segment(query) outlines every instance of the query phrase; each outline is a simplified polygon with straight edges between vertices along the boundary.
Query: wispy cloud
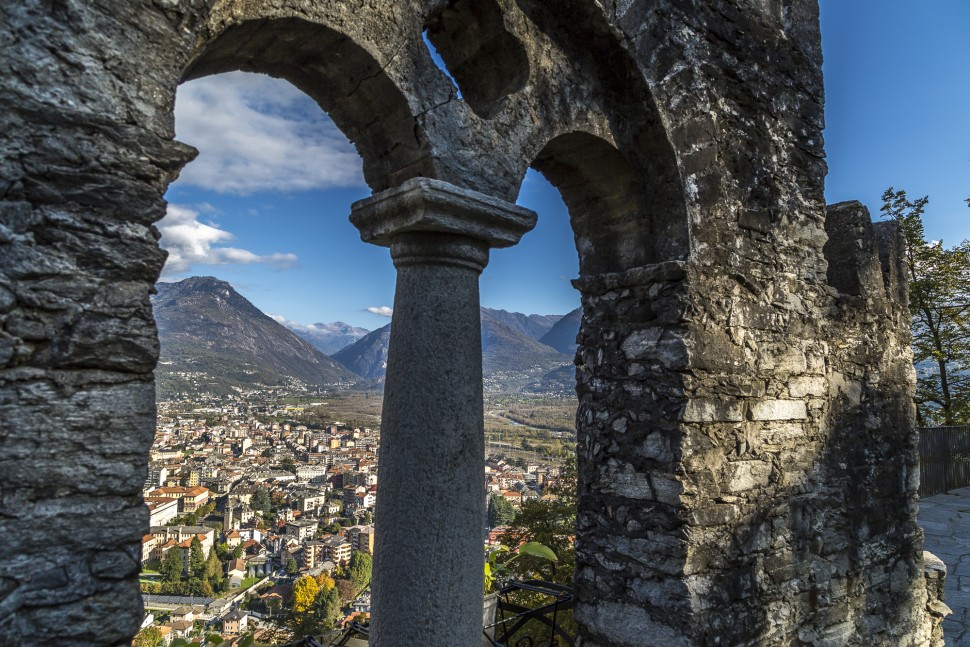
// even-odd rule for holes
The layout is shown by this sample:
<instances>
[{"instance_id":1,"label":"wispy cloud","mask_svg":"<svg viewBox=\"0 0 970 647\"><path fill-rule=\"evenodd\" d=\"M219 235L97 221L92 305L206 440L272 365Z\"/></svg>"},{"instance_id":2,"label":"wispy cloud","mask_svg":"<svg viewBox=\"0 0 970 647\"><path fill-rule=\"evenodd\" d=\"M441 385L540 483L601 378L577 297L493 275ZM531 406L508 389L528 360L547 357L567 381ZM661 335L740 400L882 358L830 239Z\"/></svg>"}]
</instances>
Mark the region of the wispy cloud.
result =
<instances>
[{"instance_id":1,"label":"wispy cloud","mask_svg":"<svg viewBox=\"0 0 970 647\"><path fill-rule=\"evenodd\" d=\"M315 324L305 324L290 320L281 315L273 314L268 314L268 316L284 326L293 330L308 332L328 332L327 326L319 326Z\"/></svg>"},{"instance_id":2,"label":"wispy cloud","mask_svg":"<svg viewBox=\"0 0 970 647\"><path fill-rule=\"evenodd\" d=\"M168 251L169 255L162 273L162 277L169 278L186 273L195 265L265 264L283 268L293 266L298 260L297 255L290 253L277 253L266 255L259 255L244 249L220 245L234 239L234 235L213 223L209 224L199 221L199 210L183 205L169 204L165 217L157 225L162 236L160 242L161 247Z\"/></svg>"},{"instance_id":3,"label":"wispy cloud","mask_svg":"<svg viewBox=\"0 0 970 647\"><path fill-rule=\"evenodd\" d=\"M363 185L361 161L351 144L312 100L287 82L260 75L235 72L191 81L179 87L175 109L177 138L200 149L199 157L183 170L178 182L223 193L245 195L264 190L290 191Z\"/></svg>"},{"instance_id":4,"label":"wispy cloud","mask_svg":"<svg viewBox=\"0 0 970 647\"><path fill-rule=\"evenodd\" d=\"M392 317L393 309L387 306L373 306L366 308L366 312L367 311L373 314L388 318Z\"/></svg>"}]
</instances>

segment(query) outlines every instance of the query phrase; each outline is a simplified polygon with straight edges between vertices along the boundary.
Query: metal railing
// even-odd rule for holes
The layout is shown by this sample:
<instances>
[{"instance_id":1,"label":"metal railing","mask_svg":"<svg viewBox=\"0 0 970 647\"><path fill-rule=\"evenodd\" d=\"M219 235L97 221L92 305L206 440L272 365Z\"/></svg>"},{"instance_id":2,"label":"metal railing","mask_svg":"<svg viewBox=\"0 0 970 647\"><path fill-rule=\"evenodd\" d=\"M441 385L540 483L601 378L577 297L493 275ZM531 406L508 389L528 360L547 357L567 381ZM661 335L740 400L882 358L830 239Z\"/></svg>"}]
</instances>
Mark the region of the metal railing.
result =
<instances>
[{"instance_id":1,"label":"metal railing","mask_svg":"<svg viewBox=\"0 0 970 647\"><path fill-rule=\"evenodd\" d=\"M918 429L919 435L920 477L919 496L924 497L945 493L952 489L970 486L970 426L924 427Z\"/></svg>"},{"instance_id":2,"label":"metal railing","mask_svg":"<svg viewBox=\"0 0 970 647\"><path fill-rule=\"evenodd\" d=\"M563 623L574 603L573 589L560 584L537 580L511 581L498 592L498 603L494 621L484 627L485 644L495 647L574 647L576 637L572 636ZM533 607L528 607L514 601L517 595L524 593L534 595L545 602Z\"/></svg>"},{"instance_id":3,"label":"metal railing","mask_svg":"<svg viewBox=\"0 0 970 647\"><path fill-rule=\"evenodd\" d=\"M575 639L563 624L574 601L572 590L568 587L554 583L536 580L508 582L497 594L498 601L495 607L495 616L485 623L483 630L483 645L495 647L574 647ZM306 638L303 644L309 647L353 647L367 644L369 630L365 624L353 623L333 642L324 643L312 638ZM516 598L523 594L542 601L538 606L530 607L516 602Z\"/></svg>"}]
</instances>

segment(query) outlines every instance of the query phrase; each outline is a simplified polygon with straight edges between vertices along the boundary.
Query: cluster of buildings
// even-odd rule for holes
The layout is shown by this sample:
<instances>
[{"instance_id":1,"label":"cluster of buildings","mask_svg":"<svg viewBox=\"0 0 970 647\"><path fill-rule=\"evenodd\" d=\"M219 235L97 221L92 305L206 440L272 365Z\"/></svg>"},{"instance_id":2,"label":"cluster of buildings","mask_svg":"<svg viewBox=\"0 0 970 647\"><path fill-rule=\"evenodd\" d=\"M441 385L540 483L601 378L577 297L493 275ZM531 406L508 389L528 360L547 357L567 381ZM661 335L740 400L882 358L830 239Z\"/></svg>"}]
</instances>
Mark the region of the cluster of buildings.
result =
<instances>
[{"instance_id":1,"label":"cluster of buildings","mask_svg":"<svg viewBox=\"0 0 970 647\"><path fill-rule=\"evenodd\" d=\"M375 542L374 525L378 484L378 432L368 428L351 428L337 422L317 429L276 420L297 417L295 407L257 406L238 400L228 404L211 402L159 417L144 494L151 516L151 530L143 539L142 564L161 563L169 550L179 550L187 573L193 539L197 537L207 557L221 543L220 553L233 555L223 563L230 592L204 606L180 605L166 620L167 636L185 636L200 621L230 637L252 629L252 618L231 597L247 578L273 578L277 585L259 597L275 597L278 604L286 599L286 582L303 575L316 576L347 565L355 551L373 554ZM484 469L485 496L502 497L517 509L528 500L541 497L544 487L559 477L558 467L488 458ZM369 613L369 594L354 601L353 613Z\"/></svg>"},{"instance_id":2,"label":"cluster of buildings","mask_svg":"<svg viewBox=\"0 0 970 647\"><path fill-rule=\"evenodd\" d=\"M217 629L227 636L238 635L252 628L246 612L237 603L225 604L246 578L273 578L278 584L305 574L315 576L347 565L356 550L372 555L374 547L373 517L376 511L378 434L369 428L349 428L337 423L321 429L270 421L271 411L234 404L220 407L206 406L173 415L160 415L143 494L151 516L151 529L142 542L142 565L160 565L170 550L180 550L184 572L188 572L193 539L197 537L207 558L219 543L234 556L223 564L230 592L214 600L195 600L172 611L161 625L168 639L187 636L201 620L209 631ZM354 612L369 613L369 598L355 601ZM270 595L281 599L279 584Z\"/></svg>"}]
</instances>

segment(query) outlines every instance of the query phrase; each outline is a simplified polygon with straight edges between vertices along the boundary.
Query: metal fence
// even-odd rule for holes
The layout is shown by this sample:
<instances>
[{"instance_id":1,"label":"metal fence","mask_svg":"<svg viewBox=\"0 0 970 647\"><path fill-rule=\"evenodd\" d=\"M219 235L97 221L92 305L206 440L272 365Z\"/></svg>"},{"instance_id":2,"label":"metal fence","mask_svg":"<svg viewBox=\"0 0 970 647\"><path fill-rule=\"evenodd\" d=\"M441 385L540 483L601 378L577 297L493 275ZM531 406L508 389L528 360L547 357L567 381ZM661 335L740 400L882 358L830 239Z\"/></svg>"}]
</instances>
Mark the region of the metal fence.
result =
<instances>
[{"instance_id":1,"label":"metal fence","mask_svg":"<svg viewBox=\"0 0 970 647\"><path fill-rule=\"evenodd\" d=\"M919 428L920 480L919 497L925 497L948 492L952 489L970 486L970 426Z\"/></svg>"}]
</instances>

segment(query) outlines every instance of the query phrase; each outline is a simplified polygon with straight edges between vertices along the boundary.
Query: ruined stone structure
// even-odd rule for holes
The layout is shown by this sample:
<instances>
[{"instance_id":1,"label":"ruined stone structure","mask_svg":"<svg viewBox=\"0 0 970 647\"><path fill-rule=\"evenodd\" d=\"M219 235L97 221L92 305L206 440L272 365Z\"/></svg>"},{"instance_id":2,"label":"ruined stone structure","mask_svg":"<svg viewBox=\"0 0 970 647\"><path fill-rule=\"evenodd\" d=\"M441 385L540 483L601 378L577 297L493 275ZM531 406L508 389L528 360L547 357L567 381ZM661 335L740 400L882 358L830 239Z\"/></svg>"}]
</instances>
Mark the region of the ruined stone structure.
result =
<instances>
[{"instance_id":1,"label":"ruined stone structure","mask_svg":"<svg viewBox=\"0 0 970 647\"><path fill-rule=\"evenodd\" d=\"M400 557L378 552L373 645L478 645L481 555L475 539L482 497L466 479L482 452L476 280L492 246L513 245L533 221L513 203L527 168L535 167L559 188L569 208L578 250L584 315L577 358L580 495L576 613L584 646L939 645L939 568L925 581L915 500L917 481L904 279L898 268L900 241L890 226L873 227L859 204L823 205L823 95L817 1L813 0L28 0L0 4L0 125L0 615L0 643L23 645L122 645L141 621L136 555L149 518L140 496L154 424L153 369L159 348L148 298L164 260L153 225L164 213L163 193L194 150L173 140L173 96L180 81L230 70L258 71L287 79L315 99L357 146L374 197L354 206L353 218L367 241L388 246L400 271L383 428L382 497L429 451L454 468L454 479L422 494L442 499L441 516L474 539L449 545L459 534L439 527L440 559L410 561L406 579ZM435 378L436 347L410 347L418 331L426 340L434 330L449 332L454 394L444 400L416 380ZM379 540L408 555L417 539L414 526L391 510L379 517ZM461 88L461 97L433 62L422 40L425 30ZM430 297L451 314L432 321L408 305Z\"/></svg>"}]
</instances>

